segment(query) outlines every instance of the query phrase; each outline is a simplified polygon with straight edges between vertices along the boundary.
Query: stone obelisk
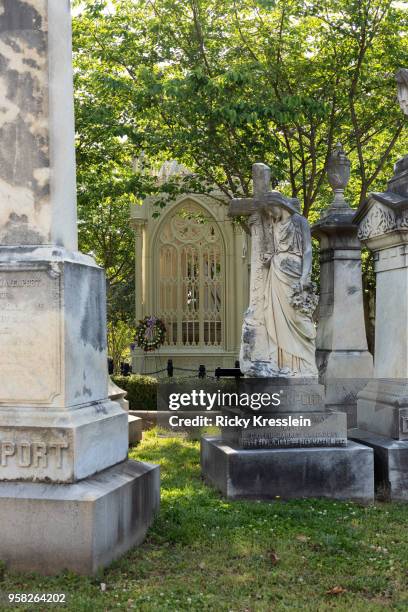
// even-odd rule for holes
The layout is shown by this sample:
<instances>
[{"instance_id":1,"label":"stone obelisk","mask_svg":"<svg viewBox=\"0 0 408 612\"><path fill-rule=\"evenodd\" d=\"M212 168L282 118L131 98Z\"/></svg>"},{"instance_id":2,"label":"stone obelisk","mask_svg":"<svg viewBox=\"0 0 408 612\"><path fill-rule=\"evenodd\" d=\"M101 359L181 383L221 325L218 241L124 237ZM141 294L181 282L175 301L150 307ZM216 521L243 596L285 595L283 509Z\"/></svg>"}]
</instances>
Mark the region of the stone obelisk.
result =
<instances>
[{"instance_id":1,"label":"stone obelisk","mask_svg":"<svg viewBox=\"0 0 408 612\"><path fill-rule=\"evenodd\" d=\"M0 0L0 413L0 523L7 526L0 539L0 558L14 569L52 573L67 569L91 574L142 539L159 502L159 476L157 467L127 461L128 435L127 415L118 404L108 400L105 275L92 258L77 251L76 198L70 4L68 0Z\"/></svg>"}]
</instances>

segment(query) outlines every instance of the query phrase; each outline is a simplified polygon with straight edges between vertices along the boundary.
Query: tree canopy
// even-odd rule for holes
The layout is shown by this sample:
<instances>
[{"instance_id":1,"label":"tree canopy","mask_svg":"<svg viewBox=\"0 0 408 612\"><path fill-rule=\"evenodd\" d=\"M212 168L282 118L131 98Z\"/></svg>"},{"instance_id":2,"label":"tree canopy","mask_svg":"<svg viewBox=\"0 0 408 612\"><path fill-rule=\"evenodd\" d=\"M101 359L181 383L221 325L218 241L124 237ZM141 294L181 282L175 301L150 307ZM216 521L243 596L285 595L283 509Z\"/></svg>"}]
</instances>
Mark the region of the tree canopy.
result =
<instances>
[{"instance_id":1,"label":"tree canopy","mask_svg":"<svg viewBox=\"0 0 408 612\"><path fill-rule=\"evenodd\" d=\"M352 175L347 196L354 206L362 202L370 190L381 190L392 173L392 164L404 151L404 118L396 101L395 71L408 63L407 20L406 4L386 0L159 0L89 0L77 2L74 33L79 179L80 232L83 248L93 251L107 270L111 285L119 287L133 276L133 241L127 217L128 202L140 200L157 189L151 169L172 158L191 169L193 176L161 187L171 195L179 190L203 192L213 184L228 197L251 192L251 166L261 160L271 165L274 186L301 201L304 215L314 219L331 197L324 177L329 154L336 141L341 141L352 162Z\"/></svg>"}]
</instances>

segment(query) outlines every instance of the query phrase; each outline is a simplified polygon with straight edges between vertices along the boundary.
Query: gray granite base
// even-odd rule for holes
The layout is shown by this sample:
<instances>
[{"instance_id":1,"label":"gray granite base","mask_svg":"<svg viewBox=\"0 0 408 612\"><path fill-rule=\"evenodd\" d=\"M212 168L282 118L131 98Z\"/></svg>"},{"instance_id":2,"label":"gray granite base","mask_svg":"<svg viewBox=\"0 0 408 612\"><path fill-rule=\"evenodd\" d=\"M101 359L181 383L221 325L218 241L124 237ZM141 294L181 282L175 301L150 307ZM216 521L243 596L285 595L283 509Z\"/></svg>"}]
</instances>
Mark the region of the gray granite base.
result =
<instances>
[{"instance_id":1,"label":"gray granite base","mask_svg":"<svg viewBox=\"0 0 408 612\"><path fill-rule=\"evenodd\" d=\"M207 436L201 439L201 466L203 477L229 499L245 499L268 500L276 499L325 498L355 501L361 503L371 503L374 499L374 462L372 449L355 442L349 442L348 447L328 448L291 448L244 450L226 444L218 437Z\"/></svg>"},{"instance_id":2,"label":"gray granite base","mask_svg":"<svg viewBox=\"0 0 408 612\"><path fill-rule=\"evenodd\" d=\"M94 574L130 549L143 541L160 503L160 480L159 467L145 463L133 461L126 461L94 476L73 484L11 483L0 483L0 522L2 526L0 542L0 558L12 570L20 572L37 572L44 575L52 575L67 570L86 575Z\"/></svg>"},{"instance_id":3,"label":"gray granite base","mask_svg":"<svg viewBox=\"0 0 408 612\"><path fill-rule=\"evenodd\" d=\"M359 429L354 429L349 431L349 435L352 439L373 449L374 453L374 465L376 494L378 498L387 501L408 501L408 441L399 441Z\"/></svg>"}]
</instances>

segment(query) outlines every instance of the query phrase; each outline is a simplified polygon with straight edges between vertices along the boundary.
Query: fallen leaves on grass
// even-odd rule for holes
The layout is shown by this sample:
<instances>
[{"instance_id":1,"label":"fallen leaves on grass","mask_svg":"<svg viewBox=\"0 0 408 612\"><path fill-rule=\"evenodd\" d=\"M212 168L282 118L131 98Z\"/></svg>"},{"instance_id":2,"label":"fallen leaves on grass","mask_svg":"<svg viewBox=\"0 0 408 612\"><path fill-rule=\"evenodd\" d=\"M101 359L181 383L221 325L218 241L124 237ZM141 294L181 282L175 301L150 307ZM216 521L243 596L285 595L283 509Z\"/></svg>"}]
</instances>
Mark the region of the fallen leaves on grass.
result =
<instances>
[{"instance_id":1,"label":"fallen leaves on grass","mask_svg":"<svg viewBox=\"0 0 408 612\"><path fill-rule=\"evenodd\" d=\"M303 543L310 541L311 538L302 534L300 534L296 536L296 540L300 541L301 542L305 542Z\"/></svg>"},{"instance_id":2,"label":"fallen leaves on grass","mask_svg":"<svg viewBox=\"0 0 408 612\"><path fill-rule=\"evenodd\" d=\"M336 596L344 593L348 590L340 586L336 586L326 591L327 596L328 595L334 595Z\"/></svg>"},{"instance_id":3,"label":"fallen leaves on grass","mask_svg":"<svg viewBox=\"0 0 408 612\"><path fill-rule=\"evenodd\" d=\"M272 564L272 565L276 565L280 560L280 558L274 550L271 550L269 553L269 558Z\"/></svg>"}]
</instances>

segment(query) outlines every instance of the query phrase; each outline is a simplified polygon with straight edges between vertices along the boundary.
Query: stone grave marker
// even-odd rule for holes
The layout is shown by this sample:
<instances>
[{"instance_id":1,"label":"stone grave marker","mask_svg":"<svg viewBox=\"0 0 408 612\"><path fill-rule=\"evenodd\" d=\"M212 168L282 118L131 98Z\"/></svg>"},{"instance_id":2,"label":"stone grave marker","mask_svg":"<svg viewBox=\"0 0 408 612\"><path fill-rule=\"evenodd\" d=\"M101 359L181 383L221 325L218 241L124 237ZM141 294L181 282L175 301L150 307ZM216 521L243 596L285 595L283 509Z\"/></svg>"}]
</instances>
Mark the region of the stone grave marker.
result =
<instances>
[{"instance_id":1,"label":"stone grave marker","mask_svg":"<svg viewBox=\"0 0 408 612\"><path fill-rule=\"evenodd\" d=\"M1 0L0 5L0 444L0 521L3 526L0 542L0 558L15 570L54 573L65 569L92 574L142 540L159 503L159 467L127 460L128 438L127 415L120 405L108 399L106 328L106 292L104 272L91 257L77 251L76 200L70 4L67 0Z\"/></svg>"},{"instance_id":2,"label":"stone grave marker","mask_svg":"<svg viewBox=\"0 0 408 612\"><path fill-rule=\"evenodd\" d=\"M253 166L254 197L232 200L230 207L231 216L248 216L252 242L250 295L249 307L244 316L241 350L240 367L247 377L236 382L236 389L240 396L278 393L280 404L254 410L242 406L240 399L234 407L222 407L223 415L237 418L236 425L223 427L221 437L203 437L201 443L201 464L204 477L229 498L251 498L258 499L324 497L371 502L374 493L373 456L371 449L347 440L347 421L345 412L330 411L325 407L324 387L318 384L315 356L315 330L311 315L316 302L310 281L311 265L311 235L306 219L301 216L299 202L269 189L270 169L262 163Z\"/></svg>"},{"instance_id":3,"label":"stone grave marker","mask_svg":"<svg viewBox=\"0 0 408 612\"><path fill-rule=\"evenodd\" d=\"M377 489L385 497L392 500L408 501L408 154L396 162L393 175L385 192L371 193L355 215L359 239L373 252L376 277L376 321L374 367L374 377L358 395L357 408L357 429L351 433L354 438L374 448L376 465ZM398 97L402 111L408 115L408 69L400 69L397 74Z\"/></svg>"}]
</instances>

